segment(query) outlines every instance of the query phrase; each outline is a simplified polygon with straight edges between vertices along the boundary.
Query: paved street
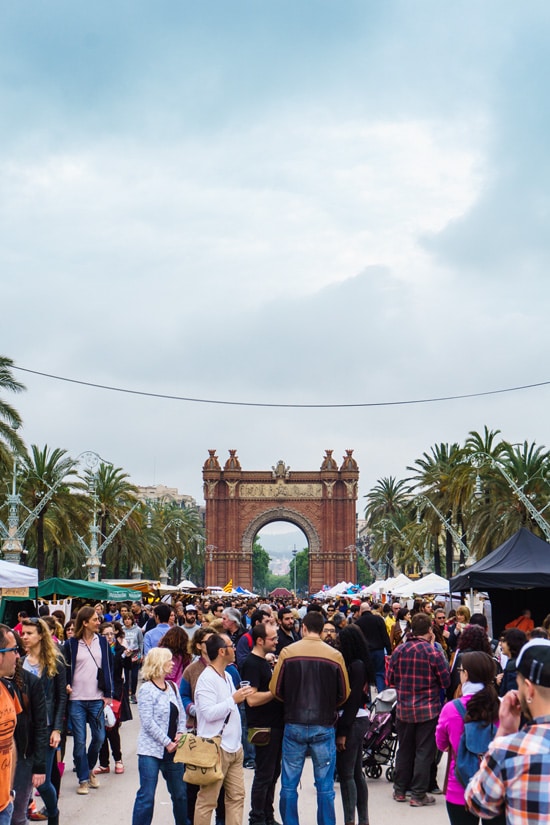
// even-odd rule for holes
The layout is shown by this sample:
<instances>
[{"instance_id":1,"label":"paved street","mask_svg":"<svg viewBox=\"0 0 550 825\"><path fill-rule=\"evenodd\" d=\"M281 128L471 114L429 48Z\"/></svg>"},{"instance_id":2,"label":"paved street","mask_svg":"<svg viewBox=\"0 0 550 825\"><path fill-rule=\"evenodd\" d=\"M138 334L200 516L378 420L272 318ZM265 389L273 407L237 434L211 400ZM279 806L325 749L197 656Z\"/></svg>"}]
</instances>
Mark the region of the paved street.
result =
<instances>
[{"instance_id":1,"label":"paved street","mask_svg":"<svg viewBox=\"0 0 550 825\"><path fill-rule=\"evenodd\" d=\"M123 775L108 774L100 777L101 788L89 791L87 796L76 795L77 780L72 770L72 740L69 736L66 757L67 768L62 784L62 792L59 805L62 825L81 823L87 825L104 821L124 825L130 824L134 798L138 785L137 762L135 746L139 725L136 707L133 722L124 723L122 727L122 750L126 770ZM392 801L392 787L383 776L377 780L368 779L370 825L384 825L396 820L421 825L445 825L448 821L443 797L438 796L435 806L413 810L408 804L400 804ZM300 820L303 825L313 825L316 821L315 793L310 760L306 760L306 766L300 791ZM173 822L170 802L164 782L160 777L157 793L153 825L169 825ZM337 825L343 825L342 807L337 784L336 789L336 805ZM252 783L253 771L245 770L247 793ZM244 822L248 823L248 797L246 797ZM277 809L276 816L280 819Z\"/></svg>"}]
</instances>

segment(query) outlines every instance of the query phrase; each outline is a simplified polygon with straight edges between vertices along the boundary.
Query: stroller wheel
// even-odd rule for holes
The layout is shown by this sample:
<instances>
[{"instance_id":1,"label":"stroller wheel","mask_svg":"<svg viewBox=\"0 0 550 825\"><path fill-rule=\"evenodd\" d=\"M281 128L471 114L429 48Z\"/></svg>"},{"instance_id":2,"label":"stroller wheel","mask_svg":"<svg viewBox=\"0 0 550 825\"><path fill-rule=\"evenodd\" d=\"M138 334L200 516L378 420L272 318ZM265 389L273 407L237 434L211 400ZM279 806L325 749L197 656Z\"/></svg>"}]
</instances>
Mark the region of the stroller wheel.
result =
<instances>
[{"instance_id":1,"label":"stroller wheel","mask_svg":"<svg viewBox=\"0 0 550 825\"><path fill-rule=\"evenodd\" d=\"M369 772L369 776L374 779L378 779L381 776L382 772L382 767L379 765L374 765L370 767Z\"/></svg>"},{"instance_id":2,"label":"stroller wheel","mask_svg":"<svg viewBox=\"0 0 550 825\"><path fill-rule=\"evenodd\" d=\"M394 771L393 767L388 767L385 773L386 778L388 782L393 782L394 776Z\"/></svg>"}]
</instances>

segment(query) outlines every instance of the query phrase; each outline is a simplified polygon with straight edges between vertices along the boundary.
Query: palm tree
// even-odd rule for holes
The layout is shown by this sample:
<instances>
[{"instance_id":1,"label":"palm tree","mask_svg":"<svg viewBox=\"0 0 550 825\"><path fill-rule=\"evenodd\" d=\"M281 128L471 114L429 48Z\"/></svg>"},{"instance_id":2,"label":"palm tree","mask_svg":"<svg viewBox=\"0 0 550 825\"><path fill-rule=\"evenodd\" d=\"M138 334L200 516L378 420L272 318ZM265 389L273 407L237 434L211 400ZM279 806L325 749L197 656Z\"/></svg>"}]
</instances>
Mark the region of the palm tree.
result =
<instances>
[{"instance_id":1,"label":"palm tree","mask_svg":"<svg viewBox=\"0 0 550 825\"><path fill-rule=\"evenodd\" d=\"M376 559L387 558L389 562L388 567L393 565L395 553L402 554L403 550L407 545L403 543L403 534L398 527L404 527L404 522L408 521L407 508L410 509L410 488L404 480L397 480L391 476L379 479L370 492L366 494L367 504L365 508L365 515L368 527L372 530L375 539L374 543L373 554ZM400 523L396 530L396 523Z\"/></svg>"},{"instance_id":2,"label":"palm tree","mask_svg":"<svg viewBox=\"0 0 550 825\"><path fill-rule=\"evenodd\" d=\"M508 538L521 527L525 527L536 534L545 538L539 526L520 497L513 490L514 483L540 514L550 504L550 489L548 481L548 465L550 454L545 448L537 446L526 441L519 445L512 445L503 441L496 462L482 463L478 469L481 485L476 502L472 509L472 530L478 550L478 556L482 557Z\"/></svg>"},{"instance_id":3,"label":"palm tree","mask_svg":"<svg viewBox=\"0 0 550 825\"><path fill-rule=\"evenodd\" d=\"M55 536L67 538L71 531L69 525L70 515L75 512L72 504L78 504L77 497L72 501L71 483L61 483L75 472L76 463L64 449L56 448L51 450L46 444L42 450L36 445L31 445L31 454L25 462L26 477L23 481L21 491L23 500L31 511L37 507L43 497L54 486L59 485L54 497L43 507L36 518L32 531L35 537L34 542L35 563L38 570L39 579L43 579L45 571L45 553L48 536L52 543L55 544Z\"/></svg>"},{"instance_id":4,"label":"palm tree","mask_svg":"<svg viewBox=\"0 0 550 825\"><path fill-rule=\"evenodd\" d=\"M422 458L415 460L415 466L406 468L416 473L411 479L416 481L415 488L431 501L449 523L455 520L456 512L453 497L453 482L457 464L463 461L464 454L462 448L456 443L451 444L441 443L433 446L429 454L424 452ZM424 518L428 523L430 533L433 539L434 569L437 574L441 575L441 561L439 547L439 538L443 526L437 513L430 508L426 508L424 512ZM453 571L454 546L451 533L446 527L444 531L445 545L445 556L447 577L451 578Z\"/></svg>"},{"instance_id":5,"label":"palm tree","mask_svg":"<svg viewBox=\"0 0 550 825\"><path fill-rule=\"evenodd\" d=\"M128 482L129 476L122 468L101 462L96 472L87 471L85 475L88 488L92 493L92 498L95 503L100 521L99 525L100 531L99 546L103 544L112 530L134 505L137 499L138 488ZM115 552L110 554L115 556L115 567L117 563L116 559L120 554L120 542L117 551L115 543ZM107 549L101 552L101 563L105 566ZM132 525L133 529L139 529L135 519Z\"/></svg>"},{"instance_id":6,"label":"palm tree","mask_svg":"<svg viewBox=\"0 0 550 825\"><path fill-rule=\"evenodd\" d=\"M172 502L156 501L149 504L148 521L148 533L149 541L156 546L161 560L161 567L170 566L174 580L181 581L184 576L193 576L198 577L204 569L204 530L200 514L195 508L183 508Z\"/></svg>"},{"instance_id":7,"label":"palm tree","mask_svg":"<svg viewBox=\"0 0 550 825\"><path fill-rule=\"evenodd\" d=\"M22 424L22 420L18 411L2 398L5 392L18 393L26 389L24 385L16 380L11 372L15 362L4 356L0 356L0 464L11 469L12 459L9 451L22 455L26 455L25 444L16 431Z\"/></svg>"}]
</instances>

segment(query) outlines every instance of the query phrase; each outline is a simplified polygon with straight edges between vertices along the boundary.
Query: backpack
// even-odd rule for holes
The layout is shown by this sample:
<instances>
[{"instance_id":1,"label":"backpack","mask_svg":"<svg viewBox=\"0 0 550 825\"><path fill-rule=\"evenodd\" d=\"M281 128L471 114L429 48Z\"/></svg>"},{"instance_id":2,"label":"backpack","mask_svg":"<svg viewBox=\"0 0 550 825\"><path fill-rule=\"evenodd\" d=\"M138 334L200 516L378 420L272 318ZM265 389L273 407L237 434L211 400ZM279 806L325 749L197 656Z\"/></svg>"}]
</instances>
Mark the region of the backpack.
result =
<instances>
[{"instance_id":1,"label":"backpack","mask_svg":"<svg viewBox=\"0 0 550 825\"><path fill-rule=\"evenodd\" d=\"M480 763L496 733L496 727L494 723L488 724L478 721L471 721L464 724L464 728L455 757L455 776L462 786L466 787L469 781L479 768ZM467 709L459 698L452 702L464 721Z\"/></svg>"}]
</instances>

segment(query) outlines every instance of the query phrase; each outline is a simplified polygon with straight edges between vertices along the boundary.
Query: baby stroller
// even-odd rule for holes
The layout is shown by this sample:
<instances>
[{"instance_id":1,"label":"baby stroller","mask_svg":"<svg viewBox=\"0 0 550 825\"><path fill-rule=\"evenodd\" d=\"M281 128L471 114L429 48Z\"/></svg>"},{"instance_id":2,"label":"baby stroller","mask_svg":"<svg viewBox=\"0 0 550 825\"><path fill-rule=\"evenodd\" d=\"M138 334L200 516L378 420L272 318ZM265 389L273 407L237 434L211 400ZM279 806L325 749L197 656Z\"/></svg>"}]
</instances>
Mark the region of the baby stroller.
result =
<instances>
[{"instance_id":1,"label":"baby stroller","mask_svg":"<svg viewBox=\"0 0 550 825\"><path fill-rule=\"evenodd\" d=\"M370 709L370 723L363 741L363 768L367 777L378 779L382 773L383 766L387 766L385 774L387 780L392 783L394 776L394 764L397 745L397 736L395 721L397 699L396 692L392 687L383 691L377 695Z\"/></svg>"}]
</instances>

